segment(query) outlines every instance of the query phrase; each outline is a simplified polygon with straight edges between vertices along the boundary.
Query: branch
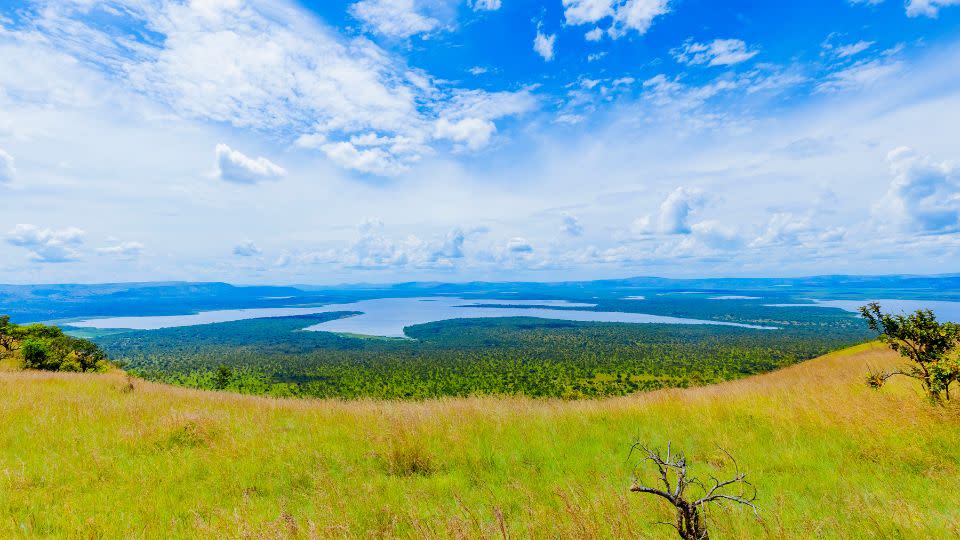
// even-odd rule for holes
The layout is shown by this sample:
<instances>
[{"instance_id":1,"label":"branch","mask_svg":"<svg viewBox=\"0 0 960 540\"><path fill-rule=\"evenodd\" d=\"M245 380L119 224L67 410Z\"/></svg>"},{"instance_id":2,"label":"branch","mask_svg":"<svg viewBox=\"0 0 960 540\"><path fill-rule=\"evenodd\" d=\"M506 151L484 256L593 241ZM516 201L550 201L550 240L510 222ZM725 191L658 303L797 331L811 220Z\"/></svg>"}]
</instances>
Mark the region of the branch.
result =
<instances>
[{"instance_id":1,"label":"branch","mask_svg":"<svg viewBox=\"0 0 960 540\"><path fill-rule=\"evenodd\" d=\"M676 502L672 495L665 491L637 484L634 484L630 489L631 492L635 492L653 494L661 497L666 499L672 503Z\"/></svg>"},{"instance_id":2,"label":"branch","mask_svg":"<svg viewBox=\"0 0 960 540\"><path fill-rule=\"evenodd\" d=\"M726 500L731 501L748 506L752 509L757 519L760 519L759 514L759 510L754 503L755 495L750 499L737 496L722 494L716 494L706 498L698 500L695 504L701 504L719 500Z\"/></svg>"}]
</instances>

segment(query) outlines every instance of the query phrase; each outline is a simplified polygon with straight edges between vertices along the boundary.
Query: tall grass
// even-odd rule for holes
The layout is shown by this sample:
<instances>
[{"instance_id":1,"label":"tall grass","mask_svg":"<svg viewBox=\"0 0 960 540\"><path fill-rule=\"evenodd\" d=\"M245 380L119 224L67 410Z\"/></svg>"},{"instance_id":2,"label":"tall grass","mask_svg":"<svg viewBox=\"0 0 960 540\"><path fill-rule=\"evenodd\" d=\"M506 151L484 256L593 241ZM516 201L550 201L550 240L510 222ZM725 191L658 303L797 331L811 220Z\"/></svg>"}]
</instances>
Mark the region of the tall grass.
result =
<instances>
[{"instance_id":1,"label":"tall grass","mask_svg":"<svg viewBox=\"0 0 960 540\"><path fill-rule=\"evenodd\" d=\"M699 475L725 463L721 447L734 454L760 491L761 523L747 509L715 507L710 516L716 538L946 538L960 535L960 414L956 408L931 407L906 383L873 392L861 383L867 366L892 366L897 357L872 344L836 353L771 374L709 387L663 391L610 400L569 402L515 398L447 399L423 402L331 401L280 400L192 390L137 381L131 387L123 373L80 375L27 372L0 372L0 537L173 537L300 538L319 537L484 538L521 537L608 538L621 537L672 538L675 532L652 523L673 517L661 502L628 493L633 465L626 456L633 440L684 449Z\"/></svg>"}]
</instances>

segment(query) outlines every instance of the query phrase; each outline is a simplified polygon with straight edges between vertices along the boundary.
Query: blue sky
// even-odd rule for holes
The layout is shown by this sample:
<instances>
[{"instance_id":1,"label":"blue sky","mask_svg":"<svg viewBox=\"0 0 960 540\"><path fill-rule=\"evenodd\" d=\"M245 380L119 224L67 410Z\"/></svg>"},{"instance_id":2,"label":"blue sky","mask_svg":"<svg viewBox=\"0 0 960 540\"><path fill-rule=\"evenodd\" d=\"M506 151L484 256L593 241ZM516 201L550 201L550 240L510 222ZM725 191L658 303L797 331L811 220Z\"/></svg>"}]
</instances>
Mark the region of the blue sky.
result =
<instances>
[{"instance_id":1,"label":"blue sky","mask_svg":"<svg viewBox=\"0 0 960 540\"><path fill-rule=\"evenodd\" d=\"M374 0L334 1L186 0L0 0L0 283L187 279L261 283L323 283L416 280L587 279L634 275L710 276L956 272L960 261L960 0L819 0L792 2L677 0Z\"/></svg>"}]
</instances>

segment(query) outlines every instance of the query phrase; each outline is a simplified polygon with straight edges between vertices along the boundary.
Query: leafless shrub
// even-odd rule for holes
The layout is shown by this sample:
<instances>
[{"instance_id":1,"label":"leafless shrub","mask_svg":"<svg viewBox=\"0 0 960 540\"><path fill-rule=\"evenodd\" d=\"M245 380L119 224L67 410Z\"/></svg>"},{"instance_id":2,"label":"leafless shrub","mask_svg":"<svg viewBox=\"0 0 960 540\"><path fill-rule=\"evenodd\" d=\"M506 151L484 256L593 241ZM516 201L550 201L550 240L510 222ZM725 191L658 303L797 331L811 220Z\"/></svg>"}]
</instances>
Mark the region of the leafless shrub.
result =
<instances>
[{"instance_id":1,"label":"leafless shrub","mask_svg":"<svg viewBox=\"0 0 960 540\"><path fill-rule=\"evenodd\" d=\"M709 505L713 503L733 503L750 507L759 521L759 514L755 503L757 496L755 488L745 480L746 473L741 472L736 461L729 453L722 449L732 462L735 470L732 478L721 480L711 475L709 485L697 478L688 476L687 461L683 453L673 453L669 442L665 455L636 442L631 449L630 456L637 452L646 454L634 467L634 479L630 491L655 495L669 502L676 509L676 520L672 523L660 523L675 528L682 540L708 540L707 516ZM656 466L662 488L649 486L641 483L636 471L648 461ZM699 498L693 498L690 493L695 489L699 492ZM735 493L729 492L736 489Z\"/></svg>"}]
</instances>

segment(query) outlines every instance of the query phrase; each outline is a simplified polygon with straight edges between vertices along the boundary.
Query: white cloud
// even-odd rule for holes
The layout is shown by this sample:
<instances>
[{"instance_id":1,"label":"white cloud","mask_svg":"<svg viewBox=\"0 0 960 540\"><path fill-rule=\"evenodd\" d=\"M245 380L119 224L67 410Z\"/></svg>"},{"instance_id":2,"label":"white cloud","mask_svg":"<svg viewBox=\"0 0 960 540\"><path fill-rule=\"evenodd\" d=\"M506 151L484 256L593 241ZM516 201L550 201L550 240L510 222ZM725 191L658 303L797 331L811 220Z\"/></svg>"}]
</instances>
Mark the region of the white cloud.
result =
<instances>
[{"instance_id":1,"label":"white cloud","mask_svg":"<svg viewBox=\"0 0 960 540\"><path fill-rule=\"evenodd\" d=\"M400 162L390 153L379 147L359 148L354 143L347 141L338 142L322 145L321 149L331 161L343 168L355 170L360 172L384 176L395 176L407 170L407 166Z\"/></svg>"},{"instance_id":2,"label":"white cloud","mask_svg":"<svg viewBox=\"0 0 960 540\"><path fill-rule=\"evenodd\" d=\"M562 225L561 230L569 236L580 236L583 232L583 227L578 218L575 216L567 214L562 217Z\"/></svg>"},{"instance_id":3,"label":"white cloud","mask_svg":"<svg viewBox=\"0 0 960 540\"><path fill-rule=\"evenodd\" d=\"M501 0L470 0L470 4L472 8L476 11L493 11L501 9Z\"/></svg>"},{"instance_id":4,"label":"white cloud","mask_svg":"<svg viewBox=\"0 0 960 540\"><path fill-rule=\"evenodd\" d=\"M888 153L887 160L893 178L886 194L875 209L881 219L892 221L907 231L926 233L947 233L960 231L960 166L950 162L937 162L906 147L900 147Z\"/></svg>"},{"instance_id":5,"label":"white cloud","mask_svg":"<svg viewBox=\"0 0 960 540\"><path fill-rule=\"evenodd\" d=\"M847 58L858 54L868 49L876 43L873 41L869 41L861 40L854 43L834 47L833 51L836 56L840 58Z\"/></svg>"},{"instance_id":6,"label":"white cloud","mask_svg":"<svg viewBox=\"0 0 960 540\"><path fill-rule=\"evenodd\" d=\"M456 259L461 259L465 257L464 246L467 236L461 228L455 228L449 232L438 248L434 249L431 258L431 262L449 261Z\"/></svg>"},{"instance_id":7,"label":"white cloud","mask_svg":"<svg viewBox=\"0 0 960 540\"><path fill-rule=\"evenodd\" d=\"M521 114L536 108L537 101L528 90L512 92L486 92L478 90L455 92L441 110L440 118L434 123L432 135L434 139L454 141L456 151L478 150L486 146L497 131L495 120L505 117Z\"/></svg>"},{"instance_id":8,"label":"white cloud","mask_svg":"<svg viewBox=\"0 0 960 540\"><path fill-rule=\"evenodd\" d=\"M95 8L75 3L44 4L44 9L31 12L33 28L43 28L43 32L12 34L22 40L47 42L63 56L69 55L101 70L108 77L166 107L178 117L211 121L264 132L283 141L296 141L297 146L322 150L323 145L348 141L356 135L373 131L386 137L428 141L437 118L448 117L452 122L468 116L492 120L507 113L492 116L449 114L463 95L508 94L434 86L433 78L367 39L343 37L299 9L284 2L246 1L242 2L128 3L117 0L100 3ZM374 16L421 5L399 0L371 1L354 3L355 12ZM381 146L378 152L367 153L358 147L360 162L387 153L387 161L407 165L421 156L394 155L395 146ZM433 28L436 23L402 15L385 17L383 23L399 25L396 34L404 27ZM359 159L347 159L344 146L332 146L324 152L338 157L334 163L355 165ZM156 36L145 42L132 42L129 36L135 33ZM91 9L110 10L112 17L89 17ZM65 95L60 101L72 104L88 97ZM397 165L366 167L395 173ZM476 2L474 8L490 9L496 2ZM530 90L512 93L530 98ZM422 143L417 150L430 152Z\"/></svg>"},{"instance_id":9,"label":"white cloud","mask_svg":"<svg viewBox=\"0 0 960 540\"><path fill-rule=\"evenodd\" d=\"M757 55L758 51L749 49L744 41L737 39L717 39L707 44L688 41L678 48L672 50L671 53L678 62L690 65L724 66L737 64L748 60Z\"/></svg>"},{"instance_id":10,"label":"white cloud","mask_svg":"<svg viewBox=\"0 0 960 540\"><path fill-rule=\"evenodd\" d=\"M250 257L260 255L262 252L258 246L252 241L244 241L234 246L232 251L234 255L242 257Z\"/></svg>"},{"instance_id":11,"label":"white cloud","mask_svg":"<svg viewBox=\"0 0 960 540\"><path fill-rule=\"evenodd\" d=\"M908 0L906 7L906 12L908 16L913 17L921 16L934 17L938 17L940 7L960 5L960 0Z\"/></svg>"},{"instance_id":12,"label":"white cloud","mask_svg":"<svg viewBox=\"0 0 960 540\"><path fill-rule=\"evenodd\" d=\"M466 118L456 121L451 121L446 118L442 118L435 123L434 137L438 139L447 139L455 142L470 150L477 150L487 145L496 130L495 124L491 121L478 118Z\"/></svg>"},{"instance_id":13,"label":"white cloud","mask_svg":"<svg viewBox=\"0 0 960 540\"><path fill-rule=\"evenodd\" d=\"M19 224L6 235L7 242L15 246L26 248L30 253L30 259L35 262L48 263L70 262L76 260L79 256L78 247L83 243L84 231L74 227L59 230L49 229L42 229L30 224Z\"/></svg>"},{"instance_id":14,"label":"white cloud","mask_svg":"<svg viewBox=\"0 0 960 540\"><path fill-rule=\"evenodd\" d=\"M721 250L731 250L739 248L743 245L743 239L735 228L727 226L715 220L708 220L702 222L696 223L691 226L691 232L692 236L705 245L711 248Z\"/></svg>"},{"instance_id":15,"label":"white cloud","mask_svg":"<svg viewBox=\"0 0 960 540\"><path fill-rule=\"evenodd\" d=\"M873 86L899 72L902 66L900 62L893 58L884 56L879 58L859 61L848 67L833 73L828 76L815 87L818 92L829 93L851 90Z\"/></svg>"},{"instance_id":16,"label":"white cloud","mask_svg":"<svg viewBox=\"0 0 960 540\"><path fill-rule=\"evenodd\" d=\"M567 23L572 25L593 24L609 17L613 21L607 32L611 37L615 39L624 35L629 31L635 31L639 34L645 34L656 17L669 13L669 0L563 0L564 16Z\"/></svg>"},{"instance_id":17,"label":"white cloud","mask_svg":"<svg viewBox=\"0 0 960 540\"><path fill-rule=\"evenodd\" d=\"M563 0L564 12L565 19L568 24L577 25L596 22L614 14L613 0Z\"/></svg>"},{"instance_id":18,"label":"white cloud","mask_svg":"<svg viewBox=\"0 0 960 540\"><path fill-rule=\"evenodd\" d=\"M362 0L350 6L349 11L354 17L361 21L371 30L382 35L395 38L408 38L414 35L429 32L439 27L441 23L436 19L422 14L417 10L413 0ZM480 1L484 4L489 4L489 1Z\"/></svg>"},{"instance_id":19,"label":"white cloud","mask_svg":"<svg viewBox=\"0 0 960 540\"><path fill-rule=\"evenodd\" d=\"M525 239L521 237L514 237L507 242L507 251L513 254L529 254L535 250L530 243Z\"/></svg>"},{"instance_id":20,"label":"white cloud","mask_svg":"<svg viewBox=\"0 0 960 540\"><path fill-rule=\"evenodd\" d=\"M97 254L113 256L122 259L135 259L141 255L144 248L142 243L133 241L119 242L117 244L96 249Z\"/></svg>"},{"instance_id":21,"label":"white cloud","mask_svg":"<svg viewBox=\"0 0 960 540\"><path fill-rule=\"evenodd\" d=\"M0 149L0 184L9 182L13 180L16 170L14 166L14 158L2 149Z\"/></svg>"},{"instance_id":22,"label":"white cloud","mask_svg":"<svg viewBox=\"0 0 960 540\"><path fill-rule=\"evenodd\" d=\"M465 231L457 226L444 235L426 240L412 234L398 240L386 234L383 220L372 218L366 220L358 226L359 238L345 247L299 253L287 253L277 261L276 266L314 265L318 264L326 266L336 265L343 268L360 270L419 269L451 269L462 263L466 256L465 244L470 238L482 233L484 229L476 228Z\"/></svg>"},{"instance_id":23,"label":"white cloud","mask_svg":"<svg viewBox=\"0 0 960 540\"><path fill-rule=\"evenodd\" d=\"M452 93L447 102L439 108L439 117L445 117L451 119L459 119L471 117L489 120L495 120L509 116L518 115L531 111L537 107L538 102L529 88L517 91L488 92L481 90L458 90Z\"/></svg>"},{"instance_id":24,"label":"white cloud","mask_svg":"<svg viewBox=\"0 0 960 540\"><path fill-rule=\"evenodd\" d=\"M387 129L400 129L413 111L414 82L404 76L406 69L366 39L346 41L296 10L253 3L242 6L235 2L195 2L186 4L167 3L141 11L127 10L163 39L154 46L140 46L130 58L120 57L120 70L135 88L169 105L180 114L231 123L236 126L268 130L321 131L348 130L371 126Z\"/></svg>"},{"instance_id":25,"label":"white cloud","mask_svg":"<svg viewBox=\"0 0 960 540\"><path fill-rule=\"evenodd\" d=\"M215 149L216 159L216 176L224 181L241 184L254 184L261 181L279 179L287 174L283 168L263 157L251 158L238 151L232 149L227 145L222 143L217 145Z\"/></svg>"},{"instance_id":26,"label":"white cloud","mask_svg":"<svg viewBox=\"0 0 960 540\"><path fill-rule=\"evenodd\" d=\"M585 33L584 37L588 41L599 41L602 37L604 33L602 29L596 26L595 28Z\"/></svg>"},{"instance_id":27,"label":"white cloud","mask_svg":"<svg viewBox=\"0 0 960 540\"><path fill-rule=\"evenodd\" d=\"M797 218L790 213L784 212L773 214L770 219L764 231L755 239L750 243L750 247L763 247L775 245L795 245L801 243L801 236L811 231L812 227L808 219Z\"/></svg>"},{"instance_id":28,"label":"white cloud","mask_svg":"<svg viewBox=\"0 0 960 540\"><path fill-rule=\"evenodd\" d=\"M659 211L656 215L640 218L634 224L634 228L637 232L669 234L691 234L691 227L689 221L691 214L705 204L706 198L701 190L678 187L666 197L659 207Z\"/></svg>"},{"instance_id":29,"label":"white cloud","mask_svg":"<svg viewBox=\"0 0 960 540\"><path fill-rule=\"evenodd\" d=\"M554 57L554 47L556 38L556 34L543 34L538 26L533 48L546 62L552 61Z\"/></svg>"}]
</instances>

